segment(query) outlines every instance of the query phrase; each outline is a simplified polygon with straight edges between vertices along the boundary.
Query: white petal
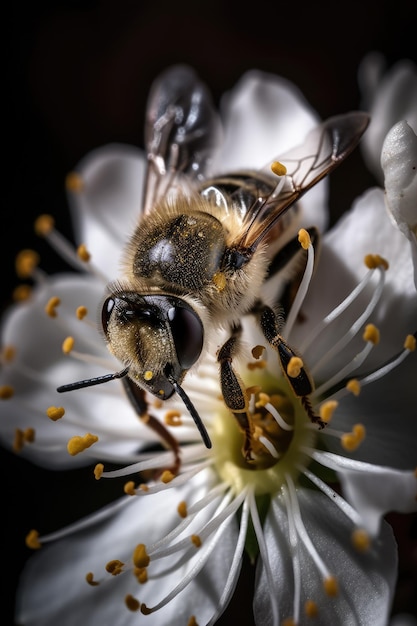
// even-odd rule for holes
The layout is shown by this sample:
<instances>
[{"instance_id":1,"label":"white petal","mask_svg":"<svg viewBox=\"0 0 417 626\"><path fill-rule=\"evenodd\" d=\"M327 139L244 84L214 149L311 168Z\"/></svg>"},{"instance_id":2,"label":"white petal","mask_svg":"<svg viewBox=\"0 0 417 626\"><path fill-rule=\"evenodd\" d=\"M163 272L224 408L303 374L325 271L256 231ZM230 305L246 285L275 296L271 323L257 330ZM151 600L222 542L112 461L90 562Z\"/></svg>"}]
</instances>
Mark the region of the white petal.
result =
<instances>
[{"instance_id":1,"label":"white petal","mask_svg":"<svg viewBox=\"0 0 417 626\"><path fill-rule=\"evenodd\" d=\"M338 596L331 598L324 593L322 576L313 561L310 554L299 541L299 551L301 570L301 604L299 625L305 626L313 622L320 626L335 624L339 626L385 626L395 585L396 571L396 544L390 527L385 523L375 545L375 549L365 554L359 554L352 546L350 540L352 529L350 521L328 498L316 492L304 489L297 492L301 509L301 515L309 537L332 575L337 578L340 591ZM271 563L274 581L274 592L279 600L280 621L293 616L294 581L292 572L287 513L277 497L267 517L264 531ZM270 604L264 568L260 562L258 566L254 605L255 621L258 626L271 626ZM304 604L308 599L317 603L319 615L313 620L304 615Z\"/></svg>"},{"instance_id":2,"label":"white petal","mask_svg":"<svg viewBox=\"0 0 417 626\"><path fill-rule=\"evenodd\" d=\"M94 262L109 279L114 279L118 276L120 255L137 222L141 212L145 159L139 150L131 146L115 144L110 144L89 153L75 168L82 178L84 188L79 192L70 194L69 199L73 217L77 241L86 244Z\"/></svg>"},{"instance_id":3,"label":"white petal","mask_svg":"<svg viewBox=\"0 0 417 626\"><path fill-rule=\"evenodd\" d=\"M129 611L124 604L124 597L129 593L150 606L155 603L182 580L190 566L189 562L163 578L149 579L146 584L140 586L131 571L113 577L105 572L105 566L108 561L118 558L130 567L133 551L138 543L144 543L148 546L165 535L181 521L176 506L183 500L192 503L208 491L212 481L207 472L203 472L179 489L170 489L154 496L133 497L113 516L98 524L43 548L30 559L22 576L18 599L18 622L31 626L72 626L77 623L92 626L110 623L125 626L136 624L143 618L149 626L157 626L168 623L173 626L182 626L187 623L191 615L195 615L198 623L206 623L214 612L226 580L232 558L237 535L236 524L230 525L201 573L177 596L166 607L155 613L145 617ZM89 586L84 579L87 572L93 572L96 580L102 579L102 583L95 587ZM213 506L205 508L200 515L201 524L210 520L213 514ZM171 565L177 556L169 557ZM148 570L151 577L153 561Z\"/></svg>"},{"instance_id":4,"label":"white petal","mask_svg":"<svg viewBox=\"0 0 417 626\"><path fill-rule=\"evenodd\" d=\"M417 479L415 471L402 471L386 467L365 463L330 453L316 451L313 456L319 462L336 471L343 487L344 496L360 514L369 533L374 536L378 533L382 517L387 513L392 511L406 513L417 511Z\"/></svg>"},{"instance_id":5,"label":"white petal","mask_svg":"<svg viewBox=\"0 0 417 626\"><path fill-rule=\"evenodd\" d=\"M286 79L252 69L244 75L233 90L224 96L222 106L225 134L224 144L219 155L216 169L221 172L250 168L262 168L268 165L289 149L302 143L307 133L320 122L318 115L310 106L298 88ZM305 226L316 225L323 231L327 223L326 205L328 182L324 180L313 188L303 199L303 209L305 217Z\"/></svg>"}]
</instances>

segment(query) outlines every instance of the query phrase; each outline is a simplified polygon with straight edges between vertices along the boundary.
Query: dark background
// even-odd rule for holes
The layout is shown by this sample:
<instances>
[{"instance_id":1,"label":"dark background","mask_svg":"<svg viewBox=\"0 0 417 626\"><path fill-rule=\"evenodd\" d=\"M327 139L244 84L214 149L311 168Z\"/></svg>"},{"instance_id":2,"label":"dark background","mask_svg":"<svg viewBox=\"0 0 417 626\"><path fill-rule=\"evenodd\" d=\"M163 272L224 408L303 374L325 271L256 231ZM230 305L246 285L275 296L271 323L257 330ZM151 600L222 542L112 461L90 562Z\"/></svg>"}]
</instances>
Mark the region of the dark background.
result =
<instances>
[{"instance_id":1,"label":"dark background","mask_svg":"<svg viewBox=\"0 0 417 626\"><path fill-rule=\"evenodd\" d=\"M246 7L238 2L94 1L41 1L30 3L18 2L3 22L5 50L3 57L3 163L1 260L3 307L10 302L11 291L18 283L14 271L14 257L21 248L35 248L41 253L42 267L52 273L66 267L33 233L33 220L42 212L54 214L58 228L72 238L64 188L65 174L92 148L113 141L143 145L143 123L145 102L151 82L159 71L176 62L192 63L211 88L216 101L247 69L257 68L283 75L296 83L322 118L359 107L357 67L364 55L373 49L384 53L389 64L407 56L417 61L416 36L416 1L378 2L275 3L258 0ZM45 472L0 449L2 476L2 529L3 549L1 626L13 625L12 610L19 571L30 552L24 547L24 535L32 526L47 533L121 492L115 481L94 481L90 468L74 472ZM390 516L400 545L400 574L394 612L415 610L417 571L417 539L416 516ZM359 150L331 178L332 220L349 207L355 196L375 182L363 168ZM252 625L251 601L252 580L246 575L234 603L220 623L227 624L239 611L239 624Z\"/></svg>"}]
</instances>

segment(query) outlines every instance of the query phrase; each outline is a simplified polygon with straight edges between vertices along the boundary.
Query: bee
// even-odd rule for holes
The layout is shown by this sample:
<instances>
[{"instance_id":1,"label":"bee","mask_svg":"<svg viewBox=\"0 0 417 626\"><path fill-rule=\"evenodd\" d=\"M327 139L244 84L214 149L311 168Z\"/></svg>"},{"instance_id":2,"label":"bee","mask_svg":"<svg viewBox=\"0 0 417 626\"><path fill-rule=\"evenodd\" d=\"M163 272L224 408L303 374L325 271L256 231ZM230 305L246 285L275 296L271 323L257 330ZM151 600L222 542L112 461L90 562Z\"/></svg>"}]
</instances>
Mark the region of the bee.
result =
<instances>
[{"instance_id":1,"label":"bee","mask_svg":"<svg viewBox=\"0 0 417 626\"><path fill-rule=\"evenodd\" d=\"M147 161L142 212L124 254L122 279L108 286L101 314L104 336L110 350L124 367L118 372L61 386L59 393L121 378L140 416L147 413L146 391L164 401L177 393L193 418L207 447L211 447L210 438L196 408L182 386L185 377L216 344L220 332L227 331L227 338L217 352L220 386L224 401L244 434L244 456L251 460L252 437L247 395L242 381L233 364L240 349L243 316L255 315L266 342L276 350L284 374L294 351L280 334L282 323L280 315L262 296L263 286L299 254L300 245L294 246L294 224L300 197L339 165L357 145L369 122L368 114L357 111L330 118L312 131L300 146L272 160L258 171L245 170L210 178L209 172L221 135L219 117L208 90L190 66L176 65L163 72L152 85L146 113L145 134ZM295 394L301 398L311 419L324 426L313 413L308 399L313 384L304 366L298 375L288 379ZM271 162L277 162L279 177L271 171ZM162 429L154 418L153 427Z\"/></svg>"}]
</instances>

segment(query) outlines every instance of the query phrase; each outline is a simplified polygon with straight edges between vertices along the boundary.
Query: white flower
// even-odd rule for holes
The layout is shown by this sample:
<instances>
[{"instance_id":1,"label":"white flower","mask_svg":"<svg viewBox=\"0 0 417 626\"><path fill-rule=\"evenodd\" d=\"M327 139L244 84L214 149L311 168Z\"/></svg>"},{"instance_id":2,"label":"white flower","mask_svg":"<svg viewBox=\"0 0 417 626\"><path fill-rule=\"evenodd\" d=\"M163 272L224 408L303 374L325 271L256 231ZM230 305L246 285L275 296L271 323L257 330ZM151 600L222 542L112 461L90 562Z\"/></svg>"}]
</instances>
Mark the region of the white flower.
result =
<instances>
[{"instance_id":1,"label":"white flower","mask_svg":"<svg viewBox=\"0 0 417 626\"><path fill-rule=\"evenodd\" d=\"M60 409L59 385L121 368L108 354L94 320L107 282L117 276L119 254L137 216L143 172L143 156L123 146L111 146L88 155L71 179L74 215L79 241L92 253L91 261L81 261L44 218L38 225L51 242L88 273L45 277L37 267L30 274L39 282L30 300L12 309L3 326L4 364L0 430L2 441L45 467L66 468L97 462L96 478L127 477L124 497L71 527L47 536L29 535L29 545L43 547L26 565L19 594L18 622L26 624L136 624L140 610L147 625L213 624L224 611L236 587L245 548L257 564L253 611L257 625L319 623L386 625L396 577L396 545L390 528L382 519L387 511L416 511L416 396L412 382L416 367L414 327L417 314L412 265L404 236L387 217L382 189L368 190L334 229L324 236L318 265L311 279L314 249L309 245L307 269L283 331L286 340L298 349L315 382L311 408L302 405L281 373L276 354L266 351L262 359L252 357L251 349L263 342L252 320L243 320L247 355L239 370L247 386L252 389L251 412L259 432L256 464L249 467L241 454L241 432L221 401L215 354L208 355L197 372L188 374L183 386L200 413L214 445L207 450L178 397L161 404L150 398L148 425L139 419L119 380L65 395L65 416ZM217 169L261 164L277 152L276 141L283 137L278 153L299 142L317 119L292 85L259 73L250 73L226 103L224 151L217 160ZM318 211L321 230L327 220L323 210L326 186L321 184L305 197L305 226L311 226ZM310 420L313 411L330 423L320 431ZM74 347L63 354L61 346L65 337L75 337ZM121 469L103 472L102 463L117 463ZM248 120L256 120L256 146Z\"/></svg>"}]
</instances>

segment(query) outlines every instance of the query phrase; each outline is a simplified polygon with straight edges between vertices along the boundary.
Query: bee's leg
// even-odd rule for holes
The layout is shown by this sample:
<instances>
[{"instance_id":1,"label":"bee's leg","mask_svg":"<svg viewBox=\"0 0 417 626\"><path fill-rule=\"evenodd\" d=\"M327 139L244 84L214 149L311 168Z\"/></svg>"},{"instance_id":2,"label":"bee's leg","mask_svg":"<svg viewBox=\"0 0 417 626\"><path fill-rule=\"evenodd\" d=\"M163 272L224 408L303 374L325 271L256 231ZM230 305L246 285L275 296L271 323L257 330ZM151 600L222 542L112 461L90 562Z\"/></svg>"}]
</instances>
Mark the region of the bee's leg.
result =
<instances>
[{"instance_id":1,"label":"bee's leg","mask_svg":"<svg viewBox=\"0 0 417 626\"><path fill-rule=\"evenodd\" d=\"M126 377L122 379L128 397L139 417L145 424L155 432L165 446L171 449L174 455L174 463L172 467L163 469L169 469L174 475L178 474L181 465L180 450L177 439L167 430L163 423L148 412L149 405L145 397L145 391L138 386L130 378ZM161 474L163 470L158 473Z\"/></svg>"},{"instance_id":2,"label":"bee's leg","mask_svg":"<svg viewBox=\"0 0 417 626\"><path fill-rule=\"evenodd\" d=\"M280 363L283 373L291 387L294 393L300 400L307 414L313 423L317 423L321 429L325 426L325 422L320 417L314 413L309 396L315 387L301 359L282 337L280 333L280 318L270 307L262 303L258 303L255 312L259 317L261 329L267 341L278 353Z\"/></svg>"},{"instance_id":3,"label":"bee's leg","mask_svg":"<svg viewBox=\"0 0 417 626\"><path fill-rule=\"evenodd\" d=\"M220 381L223 398L227 407L232 413L236 419L239 427L245 436L243 450L244 456L248 461L252 460L251 431L250 421L248 415L248 400L244 384L232 366L233 357L236 353L239 345L242 332L241 325L233 327L231 336L223 345L218 352L217 359L220 365Z\"/></svg>"}]
</instances>

